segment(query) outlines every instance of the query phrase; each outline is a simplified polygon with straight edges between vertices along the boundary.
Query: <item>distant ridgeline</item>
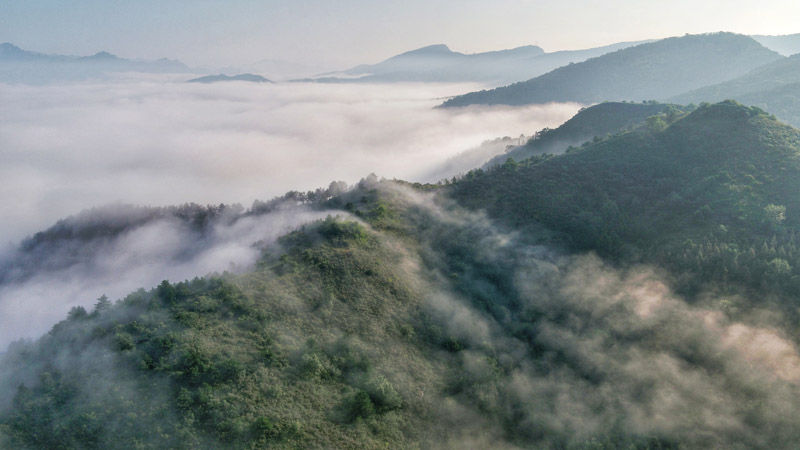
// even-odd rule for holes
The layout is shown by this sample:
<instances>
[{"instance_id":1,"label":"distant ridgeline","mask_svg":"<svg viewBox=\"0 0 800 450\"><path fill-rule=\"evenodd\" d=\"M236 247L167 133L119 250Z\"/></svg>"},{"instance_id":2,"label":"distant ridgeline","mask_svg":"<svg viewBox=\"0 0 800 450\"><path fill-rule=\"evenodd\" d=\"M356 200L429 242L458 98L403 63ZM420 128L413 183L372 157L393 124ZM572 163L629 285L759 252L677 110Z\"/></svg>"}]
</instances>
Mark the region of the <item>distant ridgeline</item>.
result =
<instances>
[{"instance_id":1,"label":"distant ridgeline","mask_svg":"<svg viewBox=\"0 0 800 450\"><path fill-rule=\"evenodd\" d=\"M800 54L788 57L755 69L740 77L721 83L705 87L673 97L669 100L679 103L717 102L727 99L735 99L745 104L758 106L773 114L793 125L800 127Z\"/></svg>"},{"instance_id":2,"label":"distant ridgeline","mask_svg":"<svg viewBox=\"0 0 800 450\"><path fill-rule=\"evenodd\" d=\"M640 101L644 99L654 99L681 104L712 102L734 99L744 104L758 106L795 126L800 126L800 54L784 57L760 44L785 52L800 51L800 35L772 37L757 36L753 38L729 33L719 33L671 38L623 49L578 63L562 67L530 80L495 89L470 93L447 100L442 106L451 107L475 104L498 104L517 105L569 101L590 104L605 101Z\"/></svg>"},{"instance_id":3,"label":"distant ridgeline","mask_svg":"<svg viewBox=\"0 0 800 450\"><path fill-rule=\"evenodd\" d=\"M379 82L383 83L398 82L478 82L495 86L527 80L565 66L582 62L624 49L654 41L625 42L589 49L547 52L537 46L529 45L512 49L470 54L456 52L441 44L428 46L397 55L379 63L360 65L344 71L324 74L303 81L338 83ZM767 48L786 56L800 52L800 34L784 36L751 36L755 41ZM636 75L647 70L646 64L659 65L660 52L664 50L656 46L642 50L646 52L653 52L653 58L642 62L637 68L637 62L625 68L632 70L631 79L635 80ZM603 97L591 102L610 100L641 100L647 98L664 98L655 96ZM754 53L748 55L745 51L744 57L755 57L756 64L765 62L762 55ZM660 71L679 69L680 63L672 67L659 67ZM711 52L718 51L725 53L725 48L718 47L706 49ZM616 60L608 64L626 63L634 61ZM692 63L702 63L702 55ZM699 65L695 64L688 70L696 70ZM709 65L720 61L709 60ZM747 61L738 61L748 67ZM590 69L603 68L601 64ZM674 58L667 63L679 62ZM700 49L687 49L691 51L704 51ZM748 39L750 46L754 42ZM695 56L687 54L690 59Z\"/></svg>"},{"instance_id":4,"label":"distant ridgeline","mask_svg":"<svg viewBox=\"0 0 800 450\"><path fill-rule=\"evenodd\" d=\"M401 54L374 65L362 65L340 72L325 74L306 81L348 83L362 82L481 82L497 85L525 79L540 75L561 66L581 61L623 48L635 45L642 42L626 42L590 49L546 53L541 47L530 45L512 49L470 54L455 52L443 44L428 46Z\"/></svg>"},{"instance_id":5,"label":"distant ridgeline","mask_svg":"<svg viewBox=\"0 0 800 450\"><path fill-rule=\"evenodd\" d=\"M272 83L272 81L259 75L247 73L241 74L230 76L223 74L205 76L188 80L187 82L198 83L210 83L234 81L241 81L257 83Z\"/></svg>"},{"instance_id":6,"label":"distant ridgeline","mask_svg":"<svg viewBox=\"0 0 800 450\"><path fill-rule=\"evenodd\" d=\"M745 74L752 69L783 59L781 55L764 47L750 37L729 33L719 33L670 38L623 49L578 63L562 67L530 80L491 90L470 93L452 98L444 103L444 107L465 106L473 104L503 105L518 105L554 102L577 102L587 104L605 101L666 99L691 90L732 79Z\"/></svg>"},{"instance_id":7,"label":"distant ridgeline","mask_svg":"<svg viewBox=\"0 0 800 450\"><path fill-rule=\"evenodd\" d=\"M133 60L121 58L107 52L99 52L90 56L77 56L55 55L27 51L8 43L2 43L0 47L0 82L23 83L44 83L56 81L76 81L105 76L110 73L127 72L154 73L188 73L193 71L178 60L162 59L153 61Z\"/></svg>"},{"instance_id":8,"label":"distant ridgeline","mask_svg":"<svg viewBox=\"0 0 800 450\"><path fill-rule=\"evenodd\" d=\"M800 440L800 394L796 370L800 326L800 133L757 108L724 102L689 108L657 104L603 104L585 110L559 129L543 133L530 146L598 134L561 155L519 155L487 170L475 169L454 182L424 185L366 179L347 190L340 185L306 194L294 193L247 211L193 207L142 211L132 219L137 223L168 214L204 229L209 221L260 213L288 202L331 213L329 218L305 225L264 249L258 264L245 273L214 275L137 291L114 303L102 297L93 308L76 307L40 341L15 343L0 360L0 448L790 448ZM122 233L127 224L99 220L69 221L29 240L21 252L50 248L56 240L80 242L98 233Z\"/></svg>"}]
</instances>

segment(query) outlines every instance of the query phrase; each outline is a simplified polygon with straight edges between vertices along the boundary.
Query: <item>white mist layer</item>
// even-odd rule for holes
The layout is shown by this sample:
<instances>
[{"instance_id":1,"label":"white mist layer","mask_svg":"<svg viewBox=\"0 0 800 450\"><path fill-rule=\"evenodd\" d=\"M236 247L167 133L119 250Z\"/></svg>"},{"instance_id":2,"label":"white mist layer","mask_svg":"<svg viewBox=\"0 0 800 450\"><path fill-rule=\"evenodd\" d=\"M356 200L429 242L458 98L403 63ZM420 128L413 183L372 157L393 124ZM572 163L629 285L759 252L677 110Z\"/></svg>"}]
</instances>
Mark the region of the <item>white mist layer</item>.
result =
<instances>
[{"instance_id":1,"label":"white mist layer","mask_svg":"<svg viewBox=\"0 0 800 450\"><path fill-rule=\"evenodd\" d=\"M264 215L243 217L233 222L220 221L214 224L208 232L201 234L190 229L188 224L171 217L149 221L110 239L99 239L86 242L80 260L56 270L40 269L30 277L0 285L0 353L13 341L22 338L37 338L65 317L72 307L81 306L90 309L103 294L114 301L140 288L151 289L164 280L176 282L216 272L246 270L256 263L264 246L274 242L278 237L306 223L323 218L330 213L296 208L283 208ZM54 259L67 259L72 250L66 247L52 249Z\"/></svg>"},{"instance_id":2,"label":"white mist layer","mask_svg":"<svg viewBox=\"0 0 800 450\"><path fill-rule=\"evenodd\" d=\"M559 104L514 108L433 109L446 96L467 92L476 86L437 84L367 85L218 83L206 85L153 77L60 86L0 86L2 105L0 111L0 216L0 236L4 242L15 241L82 209L117 202L150 205L229 203L267 199L290 190L310 190L340 179L351 183L372 172L387 178L422 179L453 156L488 139L504 136L517 136L562 123L578 111L579 105Z\"/></svg>"}]
</instances>

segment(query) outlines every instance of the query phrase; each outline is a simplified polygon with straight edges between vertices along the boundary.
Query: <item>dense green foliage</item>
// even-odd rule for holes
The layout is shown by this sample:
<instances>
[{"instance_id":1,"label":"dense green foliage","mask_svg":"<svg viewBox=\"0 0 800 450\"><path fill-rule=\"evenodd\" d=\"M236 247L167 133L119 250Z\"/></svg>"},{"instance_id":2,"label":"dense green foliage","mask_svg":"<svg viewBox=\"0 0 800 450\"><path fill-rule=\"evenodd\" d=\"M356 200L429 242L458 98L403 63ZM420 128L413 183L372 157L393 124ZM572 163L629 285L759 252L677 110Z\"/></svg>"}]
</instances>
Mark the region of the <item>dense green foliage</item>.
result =
<instances>
[{"instance_id":1,"label":"dense green foliage","mask_svg":"<svg viewBox=\"0 0 800 450\"><path fill-rule=\"evenodd\" d=\"M653 102L637 103L613 102L605 102L593 106L581 109L578 114L555 129L546 128L538 132L523 146L515 147L504 154L494 158L484 165L484 169L504 163L509 158L519 161L535 155L561 153L571 146L578 146L591 139L621 132L644 123L647 118L664 112L671 107L676 115L679 111L676 106Z\"/></svg>"},{"instance_id":2,"label":"dense green foliage","mask_svg":"<svg viewBox=\"0 0 800 450\"><path fill-rule=\"evenodd\" d=\"M413 330L402 326L410 321L416 300L388 269L398 257L380 246L361 224L329 219L312 228L287 235L282 242L288 250L279 257L265 257L260 270L245 276L201 279L173 285L166 281L152 291L134 293L113 306L102 303L90 314L78 308L37 346L11 348L9 358L16 361L42 361L34 388L20 387L14 398L13 412L2 420L14 445L53 448L217 448L221 445L239 448L259 448L267 444L294 447L384 447L383 442L396 442L400 431L415 436L424 412L407 391L402 397L390 380L396 373L392 358L415 362L415 351L406 344ZM60 365L59 359L70 355L89 355L111 361L116 373L97 373L98 366ZM394 412L403 406L408 411L401 416Z\"/></svg>"},{"instance_id":3,"label":"dense green foliage","mask_svg":"<svg viewBox=\"0 0 800 450\"><path fill-rule=\"evenodd\" d=\"M444 103L445 107L465 106L473 104L495 104L518 105L554 102L576 102L588 104L604 101L666 99L690 90L732 79L760 66L782 59L780 55L762 46L749 37L727 33L718 33L670 38L620 50L579 63L567 65L530 80L491 90L475 92L452 98Z\"/></svg>"},{"instance_id":4,"label":"dense green foliage","mask_svg":"<svg viewBox=\"0 0 800 450\"><path fill-rule=\"evenodd\" d=\"M655 117L640 129L586 145L561 157L530 159L485 172L472 172L453 188L453 195L463 203L486 209L493 215L513 227L523 227L536 220L561 233L565 242L576 250L593 250L619 261L643 261L667 267L681 279L681 287L687 292L697 292L705 282L734 291L744 285L764 296L775 295L797 307L795 295L800 294L800 254L797 247L800 211L800 132L782 124L759 109L726 102L704 106L669 125L669 117Z\"/></svg>"},{"instance_id":5,"label":"dense green foliage","mask_svg":"<svg viewBox=\"0 0 800 450\"><path fill-rule=\"evenodd\" d=\"M0 361L0 446L15 448L789 448L800 439L800 356L797 349L800 207L800 131L781 124L759 109L726 102L686 112L667 107L637 126L555 156L537 156L470 173L447 187L379 181L371 176L349 190L337 184L309 193L290 193L283 198L340 214L299 228L266 249L256 267L247 273L219 275L137 291L114 303L102 297L91 311L78 307L39 341L14 343ZM255 203L252 214L276 205ZM589 123L619 122L614 116Z\"/></svg>"}]
</instances>

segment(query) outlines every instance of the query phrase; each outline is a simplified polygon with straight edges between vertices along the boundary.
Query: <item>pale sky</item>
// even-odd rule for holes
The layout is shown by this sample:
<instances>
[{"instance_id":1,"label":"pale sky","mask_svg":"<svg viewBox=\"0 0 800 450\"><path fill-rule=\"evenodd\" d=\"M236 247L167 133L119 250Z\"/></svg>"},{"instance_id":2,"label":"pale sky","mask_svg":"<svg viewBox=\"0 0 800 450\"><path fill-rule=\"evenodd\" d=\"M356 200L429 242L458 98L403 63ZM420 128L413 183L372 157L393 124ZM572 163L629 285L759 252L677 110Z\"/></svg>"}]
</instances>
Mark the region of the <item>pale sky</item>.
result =
<instances>
[{"instance_id":1,"label":"pale sky","mask_svg":"<svg viewBox=\"0 0 800 450\"><path fill-rule=\"evenodd\" d=\"M191 65L219 66L252 63L266 58L315 63L337 68L380 61L388 56L429 44L446 43L451 49L468 53L536 44L548 51L583 48L619 42L714 31L730 31L748 34L787 34L800 32L800 0L405 0L399 1L359 0L0 0L0 42L11 42L27 49L49 53L90 54L103 49L127 58L177 58Z\"/></svg>"}]
</instances>

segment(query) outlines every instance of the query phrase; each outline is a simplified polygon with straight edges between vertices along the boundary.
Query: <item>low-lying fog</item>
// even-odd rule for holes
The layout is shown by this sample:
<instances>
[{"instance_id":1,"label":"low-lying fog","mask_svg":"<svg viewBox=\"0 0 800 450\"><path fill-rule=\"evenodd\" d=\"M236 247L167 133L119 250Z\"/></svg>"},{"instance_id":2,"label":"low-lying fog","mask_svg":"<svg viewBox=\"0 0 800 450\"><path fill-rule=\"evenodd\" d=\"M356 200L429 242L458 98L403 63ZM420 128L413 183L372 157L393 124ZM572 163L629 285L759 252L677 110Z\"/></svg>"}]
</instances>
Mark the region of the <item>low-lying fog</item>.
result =
<instances>
[{"instance_id":1,"label":"low-lying fog","mask_svg":"<svg viewBox=\"0 0 800 450\"><path fill-rule=\"evenodd\" d=\"M425 84L343 85L300 83L269 84L221 83L206 85L150 76L143 79L122 79L110 82L49 86L0 85L3 100L0 109L0 215L0 234L4 243L17 240L85 208L116 202L150 205L165 205L193 202L204 204L240 202L247 205L255 199L267 199L290 190L307 190L326 185L333 180L353 182L372 172L387 178L419 179L453 156L488 139L525 134L562 123L577 111L579 105L563 104L517 108L433 109L445 97L475 89L472 85Z\"/></svg>"},{"instance_id":2,"label":"low-lying fog","mask_svg":"<svg viewBox=\"0 0 800 450\"><path fill-rule=\"evenodd\" d=\"M242 203L247 207L255 199L265 200L290 190L307 190L327 185L332 179L353 182L372 172L384 177L423 181L466 169L492 147L480 143L500 136L517 136L562 123L575 113L580 105L562 104L516 108L433 109L447 96L471 90L476 86L437 84L367 85L218 83L209 85L191 84L166 76L53 86L0 85L0 180L0 266L11 267L24 264L13 252L20 240L84 209L115 203L151 205ZM286 211L231 225L220 224L201 242L181 224L165 219L134 227L112 240L70 246L56 246L48 258L58 269L36 267L37 258L25 260L26 277L0 283L0 353L12 339L39 336L75 305L91 306L101 294L116 299L137 287L152 288L162 279L177 281L252 263L258 254L251 244L272 238L320 215Z\"/></svg>"}]
</instances>

